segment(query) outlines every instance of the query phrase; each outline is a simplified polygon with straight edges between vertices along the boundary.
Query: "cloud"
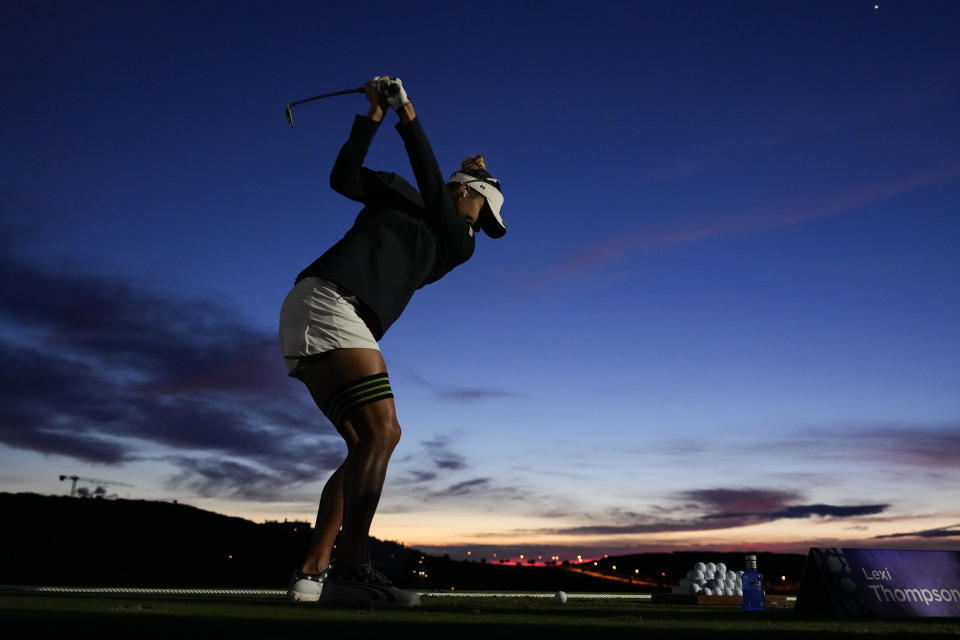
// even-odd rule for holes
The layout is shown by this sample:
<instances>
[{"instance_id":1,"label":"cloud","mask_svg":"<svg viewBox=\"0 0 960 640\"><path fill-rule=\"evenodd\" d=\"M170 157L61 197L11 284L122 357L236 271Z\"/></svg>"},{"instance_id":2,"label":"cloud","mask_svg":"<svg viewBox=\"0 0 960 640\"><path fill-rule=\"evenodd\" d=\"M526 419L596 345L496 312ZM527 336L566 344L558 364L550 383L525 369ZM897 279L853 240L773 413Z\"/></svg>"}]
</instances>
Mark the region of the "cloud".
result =
<instances>
[{"instance_id":1,"label":"cloud","mask_svg":"<svg viewBox=\"0 0 960 640\"><path fill-rule=\"evenodd\" d=\"M712 519L727 519L756 518L764 520L791 519L807 518L812 516L829 517L855 517L881 513L890 506L886 504L843 506L820 504L793 505L788 503L800 498L802 494L792 491L742 489L707 489L689 491L679 494L682 499L691 500L713 513L707 513L703 518Z\"/></svg>"},{"instance_id":2,"label":"cloud","mask_svg":"<svg viewBox=\"0 0 960 640\"><path fill-rule=\"evenodd\" d=\"M807 451L819 457L842 459L855 458L933 470L952 471L960 467L960 421L932 424L917 424L903 423L855 425L845 424L828 427L805 428L801 437L792 436L779 446L786 446L798 451Z\"/></svg>"},{"instance_id":3,"label":"cloud","mask_svg":"<svg viewBox=\"0 0 960 640\"><path fill-rule=\"evenodd\" d=\"M441 385L428 381L418 374L409 371L406 375L414 382L429 389L435 396L444 400L459 402L472 402L482 400L522 397L522 394L500 389L485 387L463 387L448 385Z\"/></svg>"},{"instance_id":4,"label":"cloud","mask_svg":"<svg viewBox=\"0 0 960 640\"><path fill-rule=\"evenodd\" d=\"M438 468L446 470L460 470L466 468L467 464L464 457L450 450L450 437L438 435L431 440L423 442L423 446L427 449L428 454Z\"/></svg>"},{"instance_id":5,"label":"cloud","mask_svg":"<svg viewBox=\"0 0 960 640\"><path fill-rule=\"evenodd\" d=\"M813 516L838 519L871 515L885 511L890 506L885 504L855 505L791 504L803 497L798 492L761 489L711 488L685 491L674 495L676 505L668 512L679 515L664 517L665 510L655 509L653 514L629 514L631 522L613 524L598 522L583 526L537 530L532 533L563 535L614 535L701 531L736 528L780 520L808 518Z\"/></svg>"},{"instance_id":6,"label":"cloud","mask_svg":"<svg viewBox=\"0 0 960 640\"><path fill-rule=\"evenodd\" d=\"M455 497L461 497L483 491L490 487L490 482L489 478L475 478L470 480L459 482L439 491L432 492L429 496L430 499L439 499Z\"/></svg>"},{"instance_id":7,"label":"cloud","mask_svg":"<svg viewBox=\"0 0 960 640\"><path fill-rule=\"evenodd\" d=\"M116 465L143 459L164 459L180 468L174 482L209 495L260 496L287 490L289 484L312 480L341 464L344 450L343 442L318 410L300 384L286 377L275 337L244 324L235 310L219 301L189 299L134 285L116 277L47 270L30 265L10 254L10 234L0 234L0 332L0 444L50 455L62 455L93 464Z\"/></svg>"},{"instance_id":8,"label":"cloud","mask_svg":"<svg viewBox=\"0 0 960 640\"><path fill-rule=\"evenodd\" d=\"M905 537L928 538L960 537L960 524L956 524L945 527L934 529L914 532L889 534L876 536L876 538L900 538Z\"/></svg>"},{"instance_id":9,"label":"cloud","mask_svg":"<svg viewBox=\"0 0 960 640\"><path fill-rule=\"evenodd\" d=\"M437 472L418 470L412 470L410 473L410 478L408 479L408 483L423 483L431 481L437 478L438 476Z\"/></svg>"},{"instance_id":10,"label":"cloud","mask_svg":"<svg viewBox=\"0 0 960 640\"><path fill-rule=\"evenodd\" d=\"M672 227L627 229L563 258L543 272L532 274L522 286L529 291L538 290L558 280L574 277L612 263L633 252L683 245L708 239L792 226L809 221L841 215L915 190L948 184L960 179L960 165L875 184L856 186L817 201L767 206L721 218L717 217L711 222L686 229Z\"/></svg>"},{"instance_id":11,"label":"cloud","mask_svg":"<svg viewBox=\"0 0 960 640\"><path fill-rule=\"evenodd\" d=\"M860 432L861 439L865 444L867 450L888 461L903 464L954 469L960 467L960 423L946 423L937 425L915 426L879 426Z\"/></svg>"},{"instance_id":12,"label":"cloud","mask_svg":"<svg viewBox=\"0 0 960 640\"><path fill-rule=\"evenodd\" d=\"M812 516L829 517L836 518L855 517L878 514L884 512L891 505L883 504L844 506L839 506L823 504L814 504L812 505L799 505L789 506L777 512L770 514L773 519L787 519L806 518Z\"/></svg>"},{"instance_id":13,"label":"cloud","mask_svg":"<svg viewBox=\"0 0 960 640\"><path fill-rule=\"evenodd\" d=\"M782 508L790 501L798 499L800 495L794 491L788 491L760 489L744 489L714 488L710 489L689 490L677 494L679 499L688 502L692 502L694 507L701 509L713 511L738 511L771 512Z\"/></svg>"},{"instance_id":14,"label":"cloud","mask_svg":"<svg viewBox=\"0 0 960 640\"><path fill-rule=\"evenodd\" d=\"M418 466L405 471L405 475L401 476L398 481L402 484L407 485L427 484L438 478L440 474L438 470L447 475L451 472L461 471L469 467L465 458L452 450L451 443L452 437L445 435L437 435L431 439L420 442L424 451L411 454L393 462L394 467L406 468L410 463ZM425 469L421 467L427 461L431 462L434 469Z\"/></svg>"}]
</instances>

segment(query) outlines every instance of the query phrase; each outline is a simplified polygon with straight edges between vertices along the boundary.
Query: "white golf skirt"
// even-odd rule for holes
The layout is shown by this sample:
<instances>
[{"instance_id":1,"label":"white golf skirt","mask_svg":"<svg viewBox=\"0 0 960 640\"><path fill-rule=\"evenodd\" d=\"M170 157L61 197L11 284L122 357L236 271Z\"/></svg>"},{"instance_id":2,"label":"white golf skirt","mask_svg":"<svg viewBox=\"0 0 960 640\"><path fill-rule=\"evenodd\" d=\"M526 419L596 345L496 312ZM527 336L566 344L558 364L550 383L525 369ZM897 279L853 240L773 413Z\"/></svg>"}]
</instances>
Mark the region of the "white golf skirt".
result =
<instances>
[{"instance_id":1,"label":"white golf skirt","mask_svg":"<svg viewBox=\"0 0 960 640\"><path fill-rule=\"evenodd\" d=\"M292 374L298 365L300 358L343 348L365 348L381 350L369 328L359 315L360 303L356 296L343 294L333 282L317 277L308 277L295 284L283 303L280 316L279 336L282 354L288 373Z\"/></svg>"}]
</instances>

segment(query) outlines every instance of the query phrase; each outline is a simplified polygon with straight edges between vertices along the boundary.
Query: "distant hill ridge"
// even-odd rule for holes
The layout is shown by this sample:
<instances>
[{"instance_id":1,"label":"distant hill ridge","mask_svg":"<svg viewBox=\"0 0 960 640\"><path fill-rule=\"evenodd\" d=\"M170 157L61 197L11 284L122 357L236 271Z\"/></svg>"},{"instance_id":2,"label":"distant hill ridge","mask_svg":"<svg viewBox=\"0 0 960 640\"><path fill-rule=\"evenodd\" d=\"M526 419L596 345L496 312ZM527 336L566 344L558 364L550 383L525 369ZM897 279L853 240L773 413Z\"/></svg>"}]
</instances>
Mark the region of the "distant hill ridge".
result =
<instances>
[{"instance_id":1,"label":"distant hill ridge","mask_svg":"<svg viewBox=\"0 0 960 640\"><path fill-rule=\"evenodd\" d=\"M25 493L0 493L0 513L4 514L5 526L0 528L0 584L62 586L253 588L285 588L293 569L301 563L312 529L304 522L259 523L178 503L142 500L76 498ZM572 567L515 567L438 558L398 543L370 538L371 562L399 585L413 588L599 591L636 591L667 590L699 560L723 561L736 568L742 561L742 553L686 552L625 555L600 560L595 572L611 574L604 578ZM785 575L791 583L800 578L804 555L760 553L757 558L767 577ZM637 582L612 579L625 574Z\"/></svg>"},{"instance_id":2,"label":"distant hill ridge","mask_svg":"<svg viewBox=\"0 0 960 640\"><path fill-rule=\"evenodd\" d=\"M256 523L239 517L229 516L178 503L141 500L76 498L25 493L0 493L0 510L6 523L0 530L0 544L6 556L0 564L0 584L38 584L72 586L125 586L170 587L189 585L208 587L284 587L293 569L301 562L312 530L307 523ZM408 563L418 552L392 542L370 539L371 554L387 569Z\"/></svg>"}]
</instances>

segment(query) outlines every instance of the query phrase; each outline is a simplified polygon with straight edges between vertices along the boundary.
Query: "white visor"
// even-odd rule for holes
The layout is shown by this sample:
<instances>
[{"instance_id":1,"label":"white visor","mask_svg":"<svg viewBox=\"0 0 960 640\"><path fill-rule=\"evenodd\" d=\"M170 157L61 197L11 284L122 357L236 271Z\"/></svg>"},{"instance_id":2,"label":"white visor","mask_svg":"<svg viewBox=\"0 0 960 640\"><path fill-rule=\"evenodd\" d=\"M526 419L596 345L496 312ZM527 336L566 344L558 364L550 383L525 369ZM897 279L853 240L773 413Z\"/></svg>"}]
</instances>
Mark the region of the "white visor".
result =
<instances>
[{"instance_id":1,"label":"white visor","mask_svg":"<svg viewBox=\"0 0 960 640\"><path fill-rule=\"evenodd\" d=\"M465 173L457 172L452 177L450 181L466 185L484 197L490 214L482 226L485 233L492 238L502 237L506 232L506 226L501 217L500 213L504 200L502 193L496 186L477 177Z\"/></svg>"}]
</instances>

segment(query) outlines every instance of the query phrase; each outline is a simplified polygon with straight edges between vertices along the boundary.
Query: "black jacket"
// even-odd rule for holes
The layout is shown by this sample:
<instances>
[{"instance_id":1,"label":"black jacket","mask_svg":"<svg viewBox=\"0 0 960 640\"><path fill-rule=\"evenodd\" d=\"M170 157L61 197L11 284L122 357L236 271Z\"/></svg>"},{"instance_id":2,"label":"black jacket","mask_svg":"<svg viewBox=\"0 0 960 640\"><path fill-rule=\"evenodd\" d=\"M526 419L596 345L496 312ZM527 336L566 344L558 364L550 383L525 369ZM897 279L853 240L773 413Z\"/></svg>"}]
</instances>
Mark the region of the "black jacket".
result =
<instances>
[{"instance_id":1,"label":"black jacket","mask_svg":"<svg viewBox=\"0 0 960 640\"><path fill-rule=\"evenodd\" d=\"M379 172L364 168L362 164L379 124L364 116L356 116L349 138L339 152L330 177L331 187L339 193L365 205L345 236L297 276L297 281L309 276L319 276L334 282L354 295L375 315L380 325L371 327L377 341L400 315L417 289L440 278L473 255L475 239L468 222L457 210L451 198L431 147L417 117L408 124L399 123L396 127L404 142L419 190L394 173Z\"/></svg>"}]
</instances>

